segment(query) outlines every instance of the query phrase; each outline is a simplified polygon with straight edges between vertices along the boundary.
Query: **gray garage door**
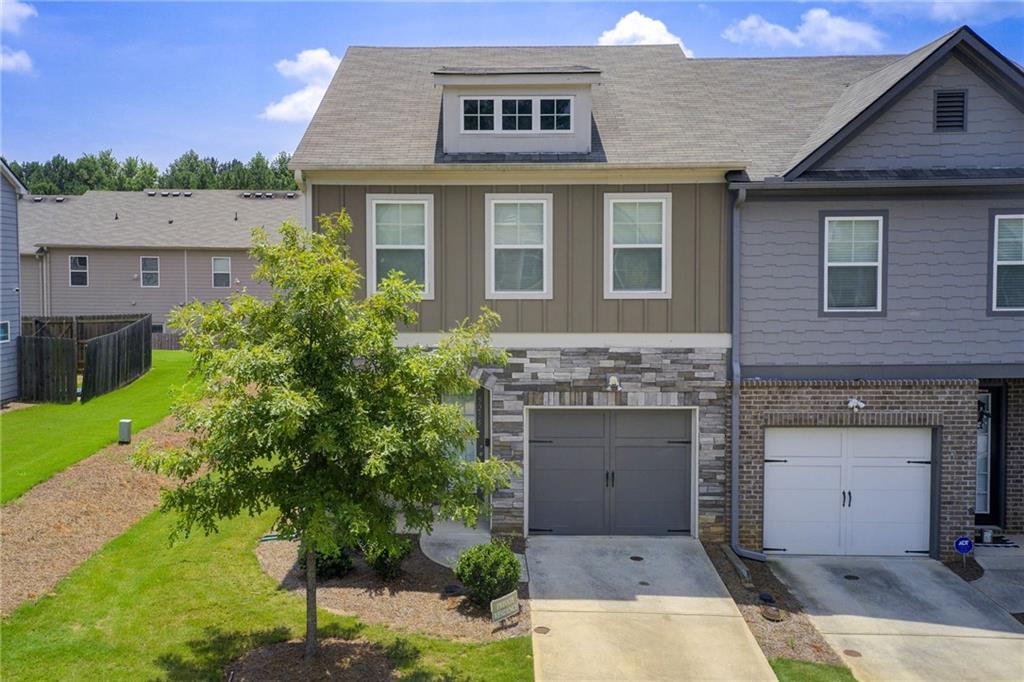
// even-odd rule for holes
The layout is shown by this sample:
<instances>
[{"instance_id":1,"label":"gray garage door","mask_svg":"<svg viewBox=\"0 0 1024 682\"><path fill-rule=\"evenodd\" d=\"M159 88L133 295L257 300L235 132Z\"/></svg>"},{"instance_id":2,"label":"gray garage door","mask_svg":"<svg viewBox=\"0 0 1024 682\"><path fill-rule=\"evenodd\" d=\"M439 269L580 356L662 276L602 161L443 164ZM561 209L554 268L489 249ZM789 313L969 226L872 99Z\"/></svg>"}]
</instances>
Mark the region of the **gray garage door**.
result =
<instances>
[{"instance_id":1,"label":"gray garage door","mask_svg":"<svg viewBox=\"0 0 1024 682\"><path fill-rule=\"evenodd\" d=\"M691 412L682 410L637 411L633 410L588 410L537 410L532 413L529 435L529 528L531 533L579 534L627 534L650 535L690 532L691 452Z\"/></svg>"}]
</instances>

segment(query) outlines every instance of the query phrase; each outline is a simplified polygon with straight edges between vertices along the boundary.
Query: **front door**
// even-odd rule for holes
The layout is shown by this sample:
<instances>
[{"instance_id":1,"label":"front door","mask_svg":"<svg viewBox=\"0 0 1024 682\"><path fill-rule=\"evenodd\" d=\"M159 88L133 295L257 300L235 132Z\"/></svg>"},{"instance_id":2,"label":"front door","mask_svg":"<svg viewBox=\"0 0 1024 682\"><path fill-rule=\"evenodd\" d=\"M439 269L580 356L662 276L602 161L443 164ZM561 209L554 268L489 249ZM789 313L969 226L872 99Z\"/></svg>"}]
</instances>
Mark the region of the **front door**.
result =
<instances>
[{"instance_id":1,"label":"front door","mask_svg":"<svg viewBox=\"0 0 1024 682\"><path fill-rule=\"evenodd\" d=\"M976 451L975 523L979 526L1001 526L1003 521L1003 390L1000 385L983 389L978 395L978 411Z\"/></svg>"}]
</instances>

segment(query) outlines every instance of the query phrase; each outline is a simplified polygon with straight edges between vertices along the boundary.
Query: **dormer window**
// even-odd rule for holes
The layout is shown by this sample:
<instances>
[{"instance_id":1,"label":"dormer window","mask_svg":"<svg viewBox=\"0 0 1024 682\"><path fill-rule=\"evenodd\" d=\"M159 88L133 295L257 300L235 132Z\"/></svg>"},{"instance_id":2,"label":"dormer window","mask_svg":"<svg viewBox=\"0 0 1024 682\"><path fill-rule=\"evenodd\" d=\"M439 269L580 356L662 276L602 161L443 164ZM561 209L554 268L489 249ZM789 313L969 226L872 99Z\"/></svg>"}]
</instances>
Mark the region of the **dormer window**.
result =
<instances>
[{"instance_id":1,"label":"dormer window","mask_svg":"<svg viewBox=\"0 0 1024 682\"><path fill-rule=\"evenodd\" d=\"M507 131L526 131L533 130L533 99L502 99L502 130Z\"/></svg>"},{"instance_id":2,"label":"dormer window","mask_svg":"<svg viewBox=\"0 0 1024 682\"><path fill-rule=\"evenodd\" d=\"M461 132L498 134L505 133L574 133L573 118L574 96L568 95L559 97L517 96L461 97ZM496 125L495 118L500 119Z\"/></svg>"},{"instance_id":3,"label":"dormer window","mask_svg":"<svg viewBox=\"0 0 1024 682\"><path fill-rule=\"evenodd\" d=\"M560 98L550 99L542 98L540 101L540 130L550 130L569 131L573 128L571 124L572 118L572 98Z\"/></svg>"},{"instance_id":4,"label":"dormer window","mask_svg":"<svg viewBox=\"0 0 1024 682\"><path fill-rule=\"evenodd\" d=\"M463 100L463 131L494 131L494 99L473 99L467 98Z\"/></svg>"}]
</instances>

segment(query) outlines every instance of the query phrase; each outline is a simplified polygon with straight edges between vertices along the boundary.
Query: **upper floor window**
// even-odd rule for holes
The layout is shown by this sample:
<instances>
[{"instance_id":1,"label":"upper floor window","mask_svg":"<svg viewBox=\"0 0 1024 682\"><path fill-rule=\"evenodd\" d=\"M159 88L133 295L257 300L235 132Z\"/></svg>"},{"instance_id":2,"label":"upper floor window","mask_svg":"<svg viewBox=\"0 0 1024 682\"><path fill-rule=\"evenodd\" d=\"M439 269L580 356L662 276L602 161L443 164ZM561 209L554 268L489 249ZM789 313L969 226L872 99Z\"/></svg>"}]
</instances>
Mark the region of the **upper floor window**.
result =
<instances>
[{"instance_id":1,"label":"upper floor window","mask_svg":"<svg viewBox=\"0 0 1024 682\"><path fill-rule=\"evenodd\" d=\"M502 131L528 131L533 129L533 99L502 99L501 103L502 111Z\"/></svg>"},{"instance_id":2,"label":"upper floor window","mask_svg":"<svg viewBox=\"0 0 1024 682\"><path fill-rule=\"evenodd\" d=\"M540 101L540 130L550 130L569 131L572 127L572 100L569 98L542 98Z\"/></svg>"},{"instance_id":3,"label":"upper floor window","mask_svg":"<svg viewBox=\"0 0 1024 682\"><path fill-rule=\"evenodd\" d=\"M669 298L671 294L670 277L671 195L667 193L642 193L638 194L605 194L605 253L604 298Z\"/></svg>"},{"instance_id":4,"label":"upper floor window","mask_svg":"<svg viewBox=\"0 0 1024 682\"><path fill-rule=\"evenodd\" d=\"M462 100L463 110L463 130L472 132L475 131L494 131L494 99L474 99L466 98Z\"/></svg>"},{"instance_id":5,"label":"upper floor window","mask_svg":"<svg viewBox=\"0 0 1024 682\"><path fill-rule=\"evenodd\" d=\"M461 97L462 113L461 132L469 133L573 133L573 110L574 100L573 96L551 97L503 97Z\"/></svg>"},{"instance_id":6,"label":"upper floor window","mask_svg":"<svg viewBox=\"0 0 1024 682\"><path fill-rule=\"evenodd\" d=\"M552 299L552 194L487 194L486 199L486 262L485 267L486 297L490 299Z\"/></svg>"},{"instance_id":7,"label":"upper floor window","mask_svg":"<svg viewBox=\"0 0 1024 682\"><path fill-rule=\"evenodd\" d=\"M367 195L368 235L368 285L370 294L375 292L379 283L392 271L399 271L407 281L416 282L422 286L424 299L433 299L433 195L388 195Z\"/></svg>"},{"instance_id":8,"label":"upper floor window","mask_svg":"<svg viewBox=\"0 0 1024 682\"><path fill-rule=\"evenodd\" d=\"M823 312L844 314L855 313L881 313L883 309L883 268L884 244L883 239L884 215L824 216L823 234Z\"/></svg>"},{"instance_id":9,"label":"upper floor window","mask_svg":"<svg viewBox=\"0 0 1024 682\"><path fill-rule=\"evenodd\" d=\"M966 130L966 116L967 90L936 90L934 104L934 128L936 132L961 132Z\"/></svg>"},{"instance_id":10,"label":"upper floor window","mask_svg":"<svg viewBox=\"0 0 1024 682\"><path fill-rule=\"evenodd\" d=\"M231 284L231 257L212 257L211 261L212 269L212 286L215 288L228 288Z\"/></svg>"},{"instance_id":11,"label":"upper floor window","mask_svg":"<svg viewBox=\"0 0 1024 682\"><path fill-rule=\"evenodd\" d=\"M995 215L995 231L992 282L992 309L996 312L1024 312L1024 214Z\"/></svg>"},{"instance_id":12,"label":"upper floor window","mask_svg":"<svg viewBox=\"0 0 1024 682\"><path fill-rule=\"evenodd\" d=\"M89 279L88 256L80 255L69 256L69 284L73 287L84 287L88 286Z\"/></svg>"},{"instance_id":13,"label":"upper floor window","mask_svg":"<svg viewBox=\"0 0 1024 682\"><path fill-rule=\"evenodd\" d=\"M150 257L142 256L140 259L140 286L146 288L158 288L160 284L160 261L159 257Z\"/></svg>"},{"instance_id":14,"label":"upper floor window","mask_svg":"<svg viewBox=\"0 0 1024 682\"><path fill-rule=\"evenodd\" d=\"M11 341L10 332L10 321L0 321L0 343L5 343Z\"/></svg>"}]
</instances>

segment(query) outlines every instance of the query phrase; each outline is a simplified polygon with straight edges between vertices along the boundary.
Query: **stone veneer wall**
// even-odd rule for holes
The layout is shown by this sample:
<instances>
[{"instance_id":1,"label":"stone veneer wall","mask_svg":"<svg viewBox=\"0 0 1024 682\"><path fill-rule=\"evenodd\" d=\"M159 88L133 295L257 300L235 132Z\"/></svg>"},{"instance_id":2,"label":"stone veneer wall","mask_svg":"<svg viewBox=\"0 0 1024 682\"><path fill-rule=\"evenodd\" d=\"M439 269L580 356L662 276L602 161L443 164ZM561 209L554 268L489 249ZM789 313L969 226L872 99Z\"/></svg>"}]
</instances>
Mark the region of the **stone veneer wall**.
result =
<instances>
[{"instance_id":1,"label":"stone veneer wall","mask_svg":"<svg viewBox=\"0 0 1024 682\"><path fill-rule=\"evenodd\" d=\"M1005 460L1006 484L1006 531L1013 533L1024 533L1024 379L1007 381L1006 399L1007 403L1006 415Z\"/></svg>"},{"instance_id":2,"label":"stone veneer wall","mask_svg":"<svg viewBox=\"0 0 1024 682\"><path fill-rule=\"evenodd\" d=\"M728 348L675 349L628 348L554 348L546 349L510 350L510 361L504 369L481 371L482 383L491 390L492 410L492 453L499 458L523 464L525 407L532 405L613 407L618 406L699 406L698 495L699 536L710 541L723 541L726 536L727 513L730 391L727 373L729 354ZM492 499L492 531L496 534L523 535L524 497L523 479L520 475L512 483L512 488L495 493ZM607 391L606 384L609 373L619 376L621 391Z\"/></svg>"},{"instance_id":3,"label":"stone veneer wall","mask_svg":"<svg viewBox=\"0 0 1024 682\"><path fill-rule=\"evenodd\" d=\"M744 380L741 387L740 480L740 542L745 548L762 548L763 532L763 484L764 428L775 426L839 427L848 426L925 426L941 429L941 492L939 542L940 556L945 559L953 555L952 542L957 536L969 531L974 525L973 508L975 487L977 400L978 382L974 380L880 380L870 381L816 380L812 381ZM851 396L866 402L865 410L854 413L846 405Z\"/></svg>"}]
</instances>

